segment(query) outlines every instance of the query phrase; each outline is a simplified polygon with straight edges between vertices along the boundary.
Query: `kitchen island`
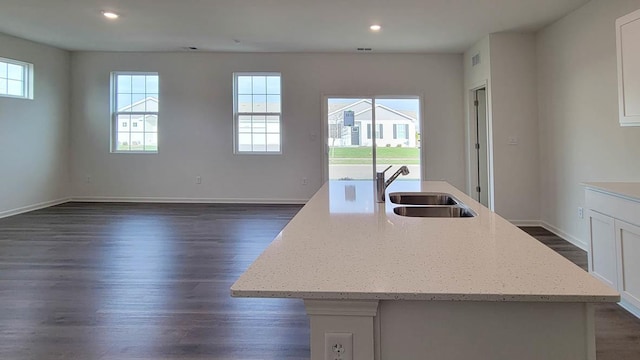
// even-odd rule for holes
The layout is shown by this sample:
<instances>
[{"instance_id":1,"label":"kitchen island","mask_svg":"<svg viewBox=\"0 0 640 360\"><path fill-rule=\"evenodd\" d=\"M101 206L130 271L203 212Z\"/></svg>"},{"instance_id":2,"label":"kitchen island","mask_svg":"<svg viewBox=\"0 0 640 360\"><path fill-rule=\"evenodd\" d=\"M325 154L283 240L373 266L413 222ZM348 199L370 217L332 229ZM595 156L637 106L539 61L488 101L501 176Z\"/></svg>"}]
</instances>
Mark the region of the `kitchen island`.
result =
<instances>
[{"instance_id":1,"label":"kitchen island","mask_svg":"<svg viewBox=\"0 0 640 360\"><path fill-rule=\"evenodd\" d=\"M413 218L396 215L390 202L376 203L372 181L331 181L323 186L231 288L231 296L297 298L304 299L311 326L311 360L323 360L337 340L346 353L330 354L358 360L427 359L564 359L595 359L593 303L619 301L619 294L519 229L445 182L396 181L387 191L449 192L478 214L471 218Z\"/></svg>"}]
</instances>

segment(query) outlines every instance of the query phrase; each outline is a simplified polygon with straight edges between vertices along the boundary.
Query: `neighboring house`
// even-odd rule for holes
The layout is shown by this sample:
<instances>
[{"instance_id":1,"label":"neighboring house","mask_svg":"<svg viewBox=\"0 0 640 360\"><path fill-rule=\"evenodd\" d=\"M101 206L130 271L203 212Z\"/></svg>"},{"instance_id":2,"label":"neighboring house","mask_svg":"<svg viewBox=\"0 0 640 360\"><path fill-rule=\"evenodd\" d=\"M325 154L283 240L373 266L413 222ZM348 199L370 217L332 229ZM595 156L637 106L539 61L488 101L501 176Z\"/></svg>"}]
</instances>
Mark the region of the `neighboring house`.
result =
<instances>
[{"instance_id":1,"label":"neighboring house","mask_svg":"<svg viewBox=\"0 0 640 360\"><path fill-rule=\"evenodd\" d=\"M376 130L372 129L372 104L370 100L361 100L342 106L335 110L330 110L328 117L329 130L328 145L333 146L371 146L375 134L376 146L407 147L417 147L417 119L383 105L376 103ZM353 111L355 116L354 126L344 126L344 111Z\"/></svg>"},{"instance_id":2,"label":"neighboring house","mask_svg":"<svg viewBox=\"0 0 640 360\"><path fill-rule=\"evenodd\" d=\"M144 144L147 146L157 146L157 135L158 119L156 114L148 114L152 112L158 113L158 99L154 97L148 97L118 109L118 121L117 130L119 134L129 133L131 136L119 136L119 141L120 145L129 146L140 146ZM130 115L125 113L131 113Z\"/></svg>"}]
</instances>

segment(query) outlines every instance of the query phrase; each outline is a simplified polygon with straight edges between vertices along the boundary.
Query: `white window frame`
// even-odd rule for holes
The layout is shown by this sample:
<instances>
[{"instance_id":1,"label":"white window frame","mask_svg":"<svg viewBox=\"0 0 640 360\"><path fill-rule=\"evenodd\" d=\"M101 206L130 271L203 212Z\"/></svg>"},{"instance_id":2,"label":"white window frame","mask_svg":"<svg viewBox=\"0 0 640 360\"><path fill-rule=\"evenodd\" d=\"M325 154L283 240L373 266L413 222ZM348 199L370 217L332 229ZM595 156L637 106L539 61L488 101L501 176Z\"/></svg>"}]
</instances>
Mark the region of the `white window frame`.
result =
<instances>
[{"instance_id":1,"label":"white window frame","mask_svg":"<svg viewBox=\"0 0 640 360\"><path fill-rule=\"evenodd\" d=\"M140 115L144 116L151 115L155 115L158 120L158 129L159 127L159 110L154 112L153 111L135 112L118 112L117 105L117 98L118 94L117 83L117 77L120 75L153 75L158 76L158 96L159 98L160 87L159 72L147 72L125 71L113 71L111 74L111 130L110 149L111 153L124 154L157 154L159 150L159 144L156 150L118 150L117 147L118 117L120 115ZM159 131L157 131L157 141L159 142ZM158 107L159 105L159 99L158 100Z\"/></svg>"},{"instance_id":2,"label":"white window frame","mask_svg":"<svg viewBox=\"0 0 640 360\"><path fill-rule=\"evenodd\" d=\"M0 57L0 63L2 63L14 65L22 67L23 71L21 82L22 82L22 96L15 95L5 94L0 93L0 97L4 97L17 99L21 99L34 100L34 90L33 92L34 84L34 65L30 63L12 59ZM6 78L0 78L0 81L6 81L8 89L8 77ZM4 65L0 64L0 67Z\"/></svg>"},{"instance_id":3,"label":"white window frame","mask_svg":"<svg viewBox=\"0 0 640 360\"><path fill-rule=\"evenodd\" d=\"M282 109L283 98L282 79L282 73L278 72L234 72L233 75L233 133L233 140L233 153L237 155L279 155L283 154L283 132ZM238 105L238 76L278 76L280 83L280 112L239 112ZM239 120L240 116L277 116L279 119L279 151L239 151L239 137L240 133L239 128Z\"/></svg>"}]
</instances>

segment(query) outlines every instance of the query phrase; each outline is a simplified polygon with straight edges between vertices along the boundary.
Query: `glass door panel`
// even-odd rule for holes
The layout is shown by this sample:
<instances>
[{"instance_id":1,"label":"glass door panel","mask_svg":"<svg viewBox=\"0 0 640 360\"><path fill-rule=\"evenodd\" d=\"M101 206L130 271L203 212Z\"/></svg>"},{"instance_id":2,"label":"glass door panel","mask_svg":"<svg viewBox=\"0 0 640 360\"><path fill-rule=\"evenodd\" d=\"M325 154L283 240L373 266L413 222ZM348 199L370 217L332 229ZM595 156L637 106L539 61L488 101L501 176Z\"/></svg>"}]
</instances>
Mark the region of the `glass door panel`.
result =
<instances>
[{"instance_id":1,"label":"glass door panel","mask_svg":"<svg viewBox=\"0 0 640 360\"><path fill-rule=\"evenodd\" d=\"M330 180L372 180L373 153L370 129L367 128L367 124L371 124L371 114L372 104L371 99L359 98L329 98L327 103L328 115L327 119L328 123L328 172Z\"/></svg>"},{"instance_id":2,"label":"glass door panel","mask_svg":"<svg viewBox=\"0 0 640 360\"><path fill-rule=\"evenodd\" d=\"M393 166L387 173L387 178L403 165L408 167L410 171L409 175L397 177L397 180L417 180L421 179L420 154L420 127L419 98L375 98L376 143L376 171L382 171L389 166Z\"/></svg>"},{"instance_id":3,"label":"glass door panel","mask_svg":"<svg viewBox=\"0 0 640 360\"><path fill-rule=\"evenodd\" d=\"M421 178L420 163L420 98L384 98L327 98L327 140L328 180L373 180L375 172L384 170L389 164L394 166L386 175L389 176L402 165L407 165L410 171L409 175L398 178L398 180L415 180Z\"/></svg>"}]
</instances>

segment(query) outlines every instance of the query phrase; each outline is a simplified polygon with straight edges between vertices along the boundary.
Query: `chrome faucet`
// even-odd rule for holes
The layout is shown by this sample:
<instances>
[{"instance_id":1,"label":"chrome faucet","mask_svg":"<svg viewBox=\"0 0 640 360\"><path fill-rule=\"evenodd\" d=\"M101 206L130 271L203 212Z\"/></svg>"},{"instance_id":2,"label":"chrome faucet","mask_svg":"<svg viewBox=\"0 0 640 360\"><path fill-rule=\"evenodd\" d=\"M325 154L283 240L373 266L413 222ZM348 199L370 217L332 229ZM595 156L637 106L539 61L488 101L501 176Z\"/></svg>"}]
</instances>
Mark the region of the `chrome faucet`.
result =
<instances>
[{"instance_id":1,"label":"chrome faucet","mask_svg":"<svg viewBox=\"0 0 640 360\"><path fill-rule=\"evenodd\" d=\"M409 170L406 165L399 168L389 179L385 181L385 172L391 168L391 165L384 170L384 171L376 173L376 185L377 199L376 199L378 203L385 203L385 195L386 189L397 177L401 175L401 174L405 176L409 174Z\"/></svg>"}]
</instances>

